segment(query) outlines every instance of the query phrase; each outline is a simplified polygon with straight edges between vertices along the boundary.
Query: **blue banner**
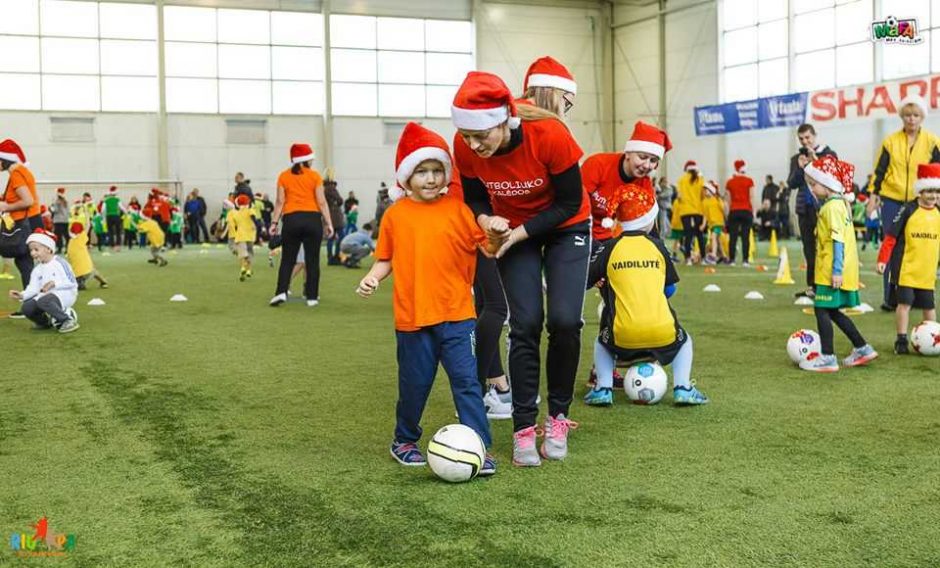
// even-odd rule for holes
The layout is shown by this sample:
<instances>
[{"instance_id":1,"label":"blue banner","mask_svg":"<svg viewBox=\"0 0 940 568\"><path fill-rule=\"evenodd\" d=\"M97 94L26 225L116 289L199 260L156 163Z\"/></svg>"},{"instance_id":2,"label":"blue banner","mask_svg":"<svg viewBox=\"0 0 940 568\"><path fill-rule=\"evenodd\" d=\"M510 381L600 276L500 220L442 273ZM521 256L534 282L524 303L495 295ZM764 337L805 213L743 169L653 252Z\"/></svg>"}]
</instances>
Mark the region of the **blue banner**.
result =
<instances>
[{"instance_id":1,"label":"blue banner","mask_svg":"<svg viewBox=\"0 0 940 568\"><path fill-rule=\"evenodd\" d=\"M806 92L709 106L695 107L694 114L696 135L701 136L717 134L723 134L745 130L751 130L798 125L804 122L806 114L808 97Z\"/></svg>"}]
</instances>

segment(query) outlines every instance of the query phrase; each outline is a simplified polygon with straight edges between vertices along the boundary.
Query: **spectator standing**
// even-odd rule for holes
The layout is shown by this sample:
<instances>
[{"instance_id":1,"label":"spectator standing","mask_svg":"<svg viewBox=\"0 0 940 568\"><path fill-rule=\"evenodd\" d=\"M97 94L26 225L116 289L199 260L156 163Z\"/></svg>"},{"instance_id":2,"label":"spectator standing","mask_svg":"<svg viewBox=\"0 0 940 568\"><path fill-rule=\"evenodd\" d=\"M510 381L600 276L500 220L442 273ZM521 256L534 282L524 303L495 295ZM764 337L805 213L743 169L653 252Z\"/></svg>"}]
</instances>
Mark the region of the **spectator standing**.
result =
<instances>
[{"instance_id":1,"label":"spectator standing","mask_svg":"<svg viewBox=\"0 0 940 568\"><path fill-rule=\"evenodd\" d=\"M331 179L324 180L324 192L326 201L330 211L330 217L334 223L334 234L327 239L326 247L327 249L327 265L338 265L343 263L339 260L340 246L340 241L344 234L345 223L344 202L341 195L338 190L336 181Z\"/></svg>"},{"instance_id":2,"label":"spectator standing","mask_svg":"<svg viewBox=\"0 0 940 568\"><path fill-rule=\"evenodd\" d=\"M806 274L806 289L795 294L798 297L804 296L814 298L815 276L816 241L815 233L817 218L817 201L806 183L803 170L807 165L824 156L830 155L837 159L837 153L826 145L817 142L817 134L812 124L804 123L797 128L797 136L801 147L797 153L791 157L787 184L790 189L797 191L796 204L796 211L803 252L807 267Z\"/></svg>"},{"instance_id":3,"label":"spectator standing","mask_svg":"<svg viewBox=\"0 0 940 568\"><path fill-rule=\"evenodd\" d=\"M63 187L57 189L56 200L50 207L56 240L57 249L55 254L61 254L62 250L66 249L69 239L69 206L65 194L67 190Z\"/></svg>"}]
</instances>

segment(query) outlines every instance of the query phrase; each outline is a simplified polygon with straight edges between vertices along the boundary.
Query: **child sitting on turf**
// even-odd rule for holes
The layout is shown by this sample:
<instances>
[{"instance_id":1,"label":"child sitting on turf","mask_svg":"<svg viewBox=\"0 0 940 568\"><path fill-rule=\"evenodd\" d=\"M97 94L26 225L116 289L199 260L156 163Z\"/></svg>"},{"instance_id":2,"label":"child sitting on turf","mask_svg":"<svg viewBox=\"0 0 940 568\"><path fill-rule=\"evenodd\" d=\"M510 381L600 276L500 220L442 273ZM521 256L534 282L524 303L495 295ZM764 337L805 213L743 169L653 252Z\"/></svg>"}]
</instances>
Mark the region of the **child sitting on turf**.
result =
<instances>
[{"instance_id":1,"label":"child sitting on turf","mask_svg":"<svg viewBox=\"0 0 940 568\"><path fill-rule=\"evenodd\" d=\"M423 432L419 423L439 365L443 364L449 378L460 421L477 432L487 448L492 444L477 372L474 350L475 310L471 292L474 276L477 250L486 240L471 211L461 200L441 195L451 179L452 162L448 146L443 138L415 123L408 123L402 133L397 149L396 176L399 184L410 193L389 207L382 218L374 265L360 283L356 293L363 297L372 296L382 280L394 272L393 305L398 351L399 399L397 405L397 423L390 453L400 464L408 466L422 466L427 463L417 444ZM495 461L488 453L479 475L493 475L496 469Z\"/></svg>"},{"instance_id":2,"label":"child sitting on turf","mask_svg":"<svg viewBox=\"0 0 940 568\"><path fill-rule=\"evenodd\" d=\"M668 300L675 291L679 278L669 254L661 240L650 235L658 214L658 204L643 188L629 185L616 216L623 230L621 235L599 246L589 264L588 286L604 282L600 289L604 302L599 335L594 346L594 362L597 372L597 384L583 399L591 406L609 406L613 404L613 372L617 360L628 363L654 359L663 365L673 364L673 398L676 405L698 405L707 403L709 399L691 383L690 377L693 355L692 341L678 322Z\"/></svg>"},{"instance_id":3,"label":"child sitting on turf","mask_svg":"<svg viewBox=\"0 0 940 568\"><path fill-rule=\"evenodd\" d=\"M855 347L850 355L843 360L843 366L852 367L866 364L877 357L878 353L866 341L848 316L840 312L840 308L859 306L859 268L855 234L848 204L843 198L843 194L852 187L854 165L838 160L829 154L807 165L804 170L806 181L814 197L823 204L819 207L816 231L815 312L821 344L821 355L801 362L800 368L808 371L821 372L834 372L839 370L833 344L833 321L847 336Z\"/></svg>"},{"instance_id":4,"label":"child sitting on turf","mask_svg":"<svg viewBox=\"0 0 940 568\"><path fill-rule=\"evenodd\" d=\"M230 233L234 241L235 250L240 262L240 281L244 281L252 276L253 245L257 237L257 227L255 215L255 210L251 205L251 198L244 194L236 196L235 204L236 208L228 213L227 218Z\"/></svg>"},{"instance_id":5,"label":"child sitting on turf","mask_svg":"<svg viewBox=\"0 0 940 568\"><path fill-rule=\"evenodd\" d=\"M69 227L70 239L67 246L67 252L68 260L76 277L78 290L85 290L87 281L91 278L97 280L101 288L108 288L108 283L95 269L91 256L88 250L88 237L83 224L74 221Z\"/></svg>"},{"instance_id":6,"label":"child sitting on turf","mask_svg":"<svg viewBox=\"0 0 940 568\"><path fill-rule=\"evenodd\" d=\"M705 183L705 196L703 200L704 216L704 221L707 227L708 241L707 248L708 252L703 264L716 264L722 259L722 253L720 243L720 237L724 230L725 224L724 202L720 199L718 184L714 181L709 181Z\"/></svg>"},{"instance_id":7,"label":"child sitting on turf","mask_svg":"<svg viewBox=\"0 0 940 568\"><path fill-rule=\"evenodd\" d=\"M889 280L892 294L897 304L896 313L897 338L894 349L895 354L909 354L907 333L911 308L923 309L923 320L936 321L936 314L934 297L938 262L940 258L940 211L937 204L940 199L940 164L920 164L918 168L918 180L913 184L917 200L907 204L900 210L891 229L886 235L878 255L877 271L882 275L890 265Z\"/></svg>"},{"instance_id":8,"label":"child sitting on turf","mask_svg":"<svg viewBox=\"0 0 940 568\"><path fill-rule=\"evenodd\" d=\"M165 236L163 231L157 222L140 212L135 212L135 217L137 224L138 233L143 237L145 237L149 245L152 257L147 263L155 264L161 267L166 266L168 262L162 253L164 252Z\"/></svg>"},{"instance_id":9,"label":"child sitting on turf","mask_svg":"<svg viewBox=\"0 0 940 568\"><path fill-rule=\"evenodd\" d=\"M27 239L28 248L35 265L31 273L28 285L24 291L10 290L9 297L23 301L20 311L24 316L34 322L35 329L50 329L56 326L60 333L68 333L79 329L76 313L71 309L77 298L77 283L73 272L67 261L55 254L56 238L54 234L42 229L36 229Z\"/></svg>"}]
</instances>

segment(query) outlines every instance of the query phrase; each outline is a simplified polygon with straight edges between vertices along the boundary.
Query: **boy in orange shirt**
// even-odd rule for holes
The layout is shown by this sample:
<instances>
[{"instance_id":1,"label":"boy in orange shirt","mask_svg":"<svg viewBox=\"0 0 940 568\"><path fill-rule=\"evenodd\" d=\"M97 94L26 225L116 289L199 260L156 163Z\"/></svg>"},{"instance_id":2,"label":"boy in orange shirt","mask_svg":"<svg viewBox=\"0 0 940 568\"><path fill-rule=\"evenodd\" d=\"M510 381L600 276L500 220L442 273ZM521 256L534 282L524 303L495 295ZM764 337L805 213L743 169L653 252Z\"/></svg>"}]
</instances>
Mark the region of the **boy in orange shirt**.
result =
<instances>
[{"instance_id":1,"label":"boy in orange shirt","mask_svg":"<svg viewBox=\"0 0 940 568\"><path fill-rule=\"evenodd\" d=\"M396 163L396 176L399 184L410 193L389 207L383 217L373 266L359 284L357 293L364 298L374 294L382 280L394 272L393 305L398 350L399 388L395 434L390 450L393 457L404 466L423 466L427 463L417 444L422 434L420 421L440 363L448 374L460 422L476 431L487 448L492 443L477 372L474 344L476 318L472 293L477 250L487 241L470 210L461 200L441 193L450 183L452 163L447 143L438 135L412 122L405 127L399 142ZM495 461L488 453L479 476L494 475L496 468Z\"/></svg>"}]
</instances>

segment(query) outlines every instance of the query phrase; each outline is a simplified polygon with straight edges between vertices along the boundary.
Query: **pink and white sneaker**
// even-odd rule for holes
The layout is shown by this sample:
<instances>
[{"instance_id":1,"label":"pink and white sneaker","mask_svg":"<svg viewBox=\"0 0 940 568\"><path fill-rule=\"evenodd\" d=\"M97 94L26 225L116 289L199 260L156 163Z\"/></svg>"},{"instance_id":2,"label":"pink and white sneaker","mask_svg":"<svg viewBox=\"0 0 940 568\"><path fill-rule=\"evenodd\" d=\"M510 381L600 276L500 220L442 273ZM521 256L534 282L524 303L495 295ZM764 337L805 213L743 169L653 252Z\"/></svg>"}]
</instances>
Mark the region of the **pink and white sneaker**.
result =
<instances>
[{"instance_id":1,"label":"pink and white sneaker","mask_svg":"<svg viewBox=\"0 0 940 568\"><path fill-rule=\"evenodd\" d=\"M513 465L520 467L536 467L541 465L541 461L537 449L536 451L537 431L535 425L513 433Z\"/></svg>"},{"instance_id":2,"label":"pink and white sneaker","mask_svg":"<svg viewBox=\"0 0 940 568\"><path fill-rule=\"evenodd\" d=\"M549 416L546 420L544 428L544 437L540 452L545 459L562 460L566 457L568 452L567 439L569 430L578 428L578 423L567 419L564 414L560 414L556 417Z\"/></svg>"}]
</instances>

